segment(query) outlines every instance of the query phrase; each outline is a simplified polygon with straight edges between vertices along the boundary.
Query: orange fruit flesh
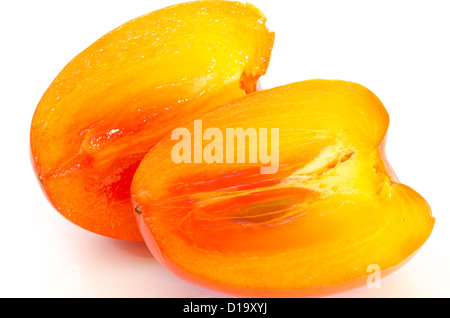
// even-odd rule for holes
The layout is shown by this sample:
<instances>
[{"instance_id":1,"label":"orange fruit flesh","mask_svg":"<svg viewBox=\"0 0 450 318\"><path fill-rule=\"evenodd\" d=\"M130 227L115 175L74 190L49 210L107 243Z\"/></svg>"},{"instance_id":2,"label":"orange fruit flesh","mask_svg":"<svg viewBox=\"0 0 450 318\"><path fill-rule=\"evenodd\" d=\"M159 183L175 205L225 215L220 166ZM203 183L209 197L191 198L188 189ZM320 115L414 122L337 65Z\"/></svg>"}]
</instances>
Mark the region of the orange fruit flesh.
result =
<instances>
[{"instance_id":1,"label":"orange fruit flesh","mask_svg":"<svg viewBox=\"0 0 450 318\"><path fill-rule=\"evenodd\" d=\"M148 150L168 132L190 118L194 118L219 104L228 102L256 90L258 78L266 72L275 35L265 27L265 18L259 10L248 4L224 1L202 1L176 5L153 12L128 22L105 35L73 59L61 72L46 91L38 105L31 124L31 153L35 171L45 193L50 201L59 212L74 223L90 231L110 237L128 240L142 240L134 217L130 196L131 180L140 161Z\"/></svg>"},{"instance_id":2,"label":"orange fruit flesh","mask_svg":"<svg viewBox=\"0 0 450 318\"><path fill-rule=\"evenodd\" d=\"M133 179L131 192L137 219L145 240L155 257L178 275L194 283L222 292L237 296L264 297L317 296L345 290L365 283L370 265L378 265L385 275L398 268L414 254L430 235L434 222L428 204L417 192L399 182L386 160L384 149L389 119L385 108L375 95L363 86L345 81L311 80L253 93L217 108L197 118L202 121L202 128L219 128L225 136L226 128L279 128L279 168L274 174L261 174L262 163L175 163L170 153L178 141L167 136L149 151L139 166ZM187 121L183 126L194 134L194 123ZM253 146L249 138L244 146L248 155ZM203 140L198 143L205 149L211 141ZM190 151L195 151L195 140Z\"/></svg>"}]
</instances>

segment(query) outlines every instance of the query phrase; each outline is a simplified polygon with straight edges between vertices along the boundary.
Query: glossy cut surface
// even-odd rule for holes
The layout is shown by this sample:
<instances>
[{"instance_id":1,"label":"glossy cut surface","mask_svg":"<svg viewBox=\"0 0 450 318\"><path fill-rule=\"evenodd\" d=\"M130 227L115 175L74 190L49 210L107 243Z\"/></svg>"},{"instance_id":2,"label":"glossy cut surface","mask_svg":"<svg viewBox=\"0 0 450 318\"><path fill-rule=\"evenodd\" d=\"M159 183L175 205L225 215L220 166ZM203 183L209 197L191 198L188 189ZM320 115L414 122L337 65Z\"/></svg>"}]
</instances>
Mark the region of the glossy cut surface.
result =
<instances>
[{"instance_id":1,"label":"glossy cut surface","mask_svg":"<svg viewBox=\"0 0 450 318\"><path fill-rule=\"evenodd\" d=\"M384 149L389 121L388 113L378 98L366 88L354 83L335 80L309 80L253 93L199 116L203 130L214 127L225 133L227 128L279 128L279 168L274 174L261 174L262 163L204 163L175 163L170 153L178 141L167 136L148 152L137 170L132 183L132 196L139 225L148 246L157 259L181 277L197 284L236 296L264 297L321 296L365 284L372 265L382 270L382 275L392 272L413 256L431 233L434 223L428 204L419 194L399 181L386 160ZM199 145L205 149L212 140L192 142L192 155ZM194 122L186 121L182 126L194 133ZM247 155L254 145L248 138L245 148Z\"/></svg>"},{"instance_id":2,"label":"glossy cut surface","mask_svg":"<svg viewBox=\"0 0 450 318\"><path fill-rule=\"evenodd\" d=\"M256 90L257 80L267 70L274 37L265 26L265 18L259 10L248 4L224 1L198 1L171 6L134 19L113 30L98 40L68 63L52 83L39 102L31 124L31 155L36 174L48 199L59 212L74 223L90 231L110 237L128 240L142 240L134 217L130 196L130 184L137 166L147 151L172 129L221 103L225 103Z\"/></svg>"}]
</instances>

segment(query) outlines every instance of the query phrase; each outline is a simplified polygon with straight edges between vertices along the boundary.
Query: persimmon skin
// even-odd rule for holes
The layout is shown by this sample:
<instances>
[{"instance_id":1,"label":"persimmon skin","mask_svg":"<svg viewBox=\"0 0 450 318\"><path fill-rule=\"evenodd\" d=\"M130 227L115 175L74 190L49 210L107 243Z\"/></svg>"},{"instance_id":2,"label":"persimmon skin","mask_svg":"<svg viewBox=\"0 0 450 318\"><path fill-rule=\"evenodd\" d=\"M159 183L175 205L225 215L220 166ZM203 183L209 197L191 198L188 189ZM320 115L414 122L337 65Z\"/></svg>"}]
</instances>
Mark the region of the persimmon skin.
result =
<instances>
[{"instance_id":1,"label":"persimmon skin","mask_svg":"<svg viewBox=\"0 0 450 318\"><path fill-rule=\"evenodd\" d=\"M257 297L309 297L324 296L364 285L370 273L369 265L379 265L383 277L399 268L415 254L431 234L434 224L429 205L417 192L399 182L384 153L389 116L381 101L368 89L355 83L335 80L309 80L253 93L203 114L196 120L202 120L204 129L214 127L224 130L229 127L279 127L280 169L272 175L259 174L261 163L174 163L169 155L176 141L166 137L146 154L134 176L131 191L137 219L144 240L155 257L177 275L193 283L234 296ZM187 122L182 127L193 129L193 123Z\"/></svg>"},{"instance_id":2,"label":"persimmon skin","mask_svg":"<svg viewBox=\"0 0 450 318\"><path fill-rule=\"evenodd\" d=\"M181 123L221 104L255 91L259 77L266 72L275 35L265 27L265 17L259 10L248 4L224 1L195 1L168 7L134 19L113 30L98 40L68 63L48 88L38 104L31 123L30 144L33 168L47 198L60 213L72 222L94 233L123 240L142 241L133 213L130 195L130 185L135 170L146 152L166 134Z\"/></svg>"}]
</instances>

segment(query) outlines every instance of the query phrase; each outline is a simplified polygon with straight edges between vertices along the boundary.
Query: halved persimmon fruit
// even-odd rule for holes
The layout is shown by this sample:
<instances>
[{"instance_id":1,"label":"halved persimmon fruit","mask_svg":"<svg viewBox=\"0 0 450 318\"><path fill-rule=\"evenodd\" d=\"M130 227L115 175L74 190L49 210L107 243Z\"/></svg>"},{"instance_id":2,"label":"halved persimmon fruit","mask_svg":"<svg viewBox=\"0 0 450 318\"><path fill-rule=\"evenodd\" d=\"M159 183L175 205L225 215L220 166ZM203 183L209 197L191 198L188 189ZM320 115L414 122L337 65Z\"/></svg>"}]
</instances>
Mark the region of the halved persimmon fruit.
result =
<instances>
[{"instance_id":1,"label":"halved persimmon fruit","mask_svg":"<svg viewBox=\"0 0 450 318\"><path fill-rule=\"evenodd\" d=\"M47 197L59 212L74 223L90 231L110 237L128 240L142 240L134 217L130 196L130 184L138 164L148 150L166 134L189 118L195 118L205 111L256 90L258 78L265 73L269 62L274 36L265 26L265 18L259 10L249 4L227 1L197 1L172 6L145 15L128 22L106 34L69 62L52 83L40 100L32 120L30 136L32 161L38 178Z\"/></svg>"},{"instance_id":2,"label":"halved persimmon fruit","mask_svg":"<svg viewBox=\"0 0 450 318\"><path fill-rule=\"evenodd\" d=\"M222 292L237 296L264 297L321 296L364 284L374 264L385 276L406 262L430 236L434 223L428 204L417 192L400 183L386 159L384 148L389 121L388 113L378 98L366 88L358 84L335 80L309 80L253 93L212 110L191 121L187 121L148 152L139 166L133 179L131 192L137 219L147 245L158 260L179 276L194 283Z\"/></svg>"}]
</instances>

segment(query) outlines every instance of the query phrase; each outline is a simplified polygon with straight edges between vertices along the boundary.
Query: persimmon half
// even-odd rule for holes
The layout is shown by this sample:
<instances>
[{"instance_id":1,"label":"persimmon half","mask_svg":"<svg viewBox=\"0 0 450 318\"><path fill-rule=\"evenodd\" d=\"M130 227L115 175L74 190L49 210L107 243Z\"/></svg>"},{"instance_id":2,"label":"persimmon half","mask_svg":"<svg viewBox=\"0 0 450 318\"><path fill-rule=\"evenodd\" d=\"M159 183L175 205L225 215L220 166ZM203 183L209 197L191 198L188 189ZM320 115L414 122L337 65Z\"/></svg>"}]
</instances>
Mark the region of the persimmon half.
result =
<instances>
[{"instance_id":1,"label":"persimmon half","mask_svg":"<svg viewBox=\"0 0 450 318\"><path fill-rule=\"evenodd\" d=\"M434 222L429 206L422 196L409 187L400 183L386 159L384 148L389 121L388 113L379 99L368 89L356 83L336 80L309 80L253 93L207 112L193 121L186 121L180 128L184 134L176 133L167 136L148 152L135 173L131 191L137 219L145 241L156 258L180 277L199 285L235 296L270 297L322 296L364 284L374 268L380 268L382 277L398 268L414 255L430 235ZM278 153L278 161L273 156L272 171L261 170L272 165L266 160L271 150ZM226 145L233 145L234 161L227 157ZM229 142L227 132L234 128L234 142ZM202 133L195 132L201 123ZM278 140L270 135L278 133ZM243 150L246 155L239 160Z\"/></svg>"},{"instance_id":2,"label":"persimmon half","mask_svg":"<svg viewBox=\"0 0 450 318\"><path fill-rule=\"evenodd\" d=\"M74 223L95 233L119 239L140 241L142 238L135 221L130 196L130 184L136 168L147 151L172 129L189 118L195 118L205 111L256 90L258 78L266 72L275 35L265 27L265 17L259 10L249 4L227 1L195 1L168 7L134 19L109 32L69 62L51 84L39 102L32 120L30 136L32 160L36 174L48 199L59 212Z\"/></svg>"}]
</instances>

